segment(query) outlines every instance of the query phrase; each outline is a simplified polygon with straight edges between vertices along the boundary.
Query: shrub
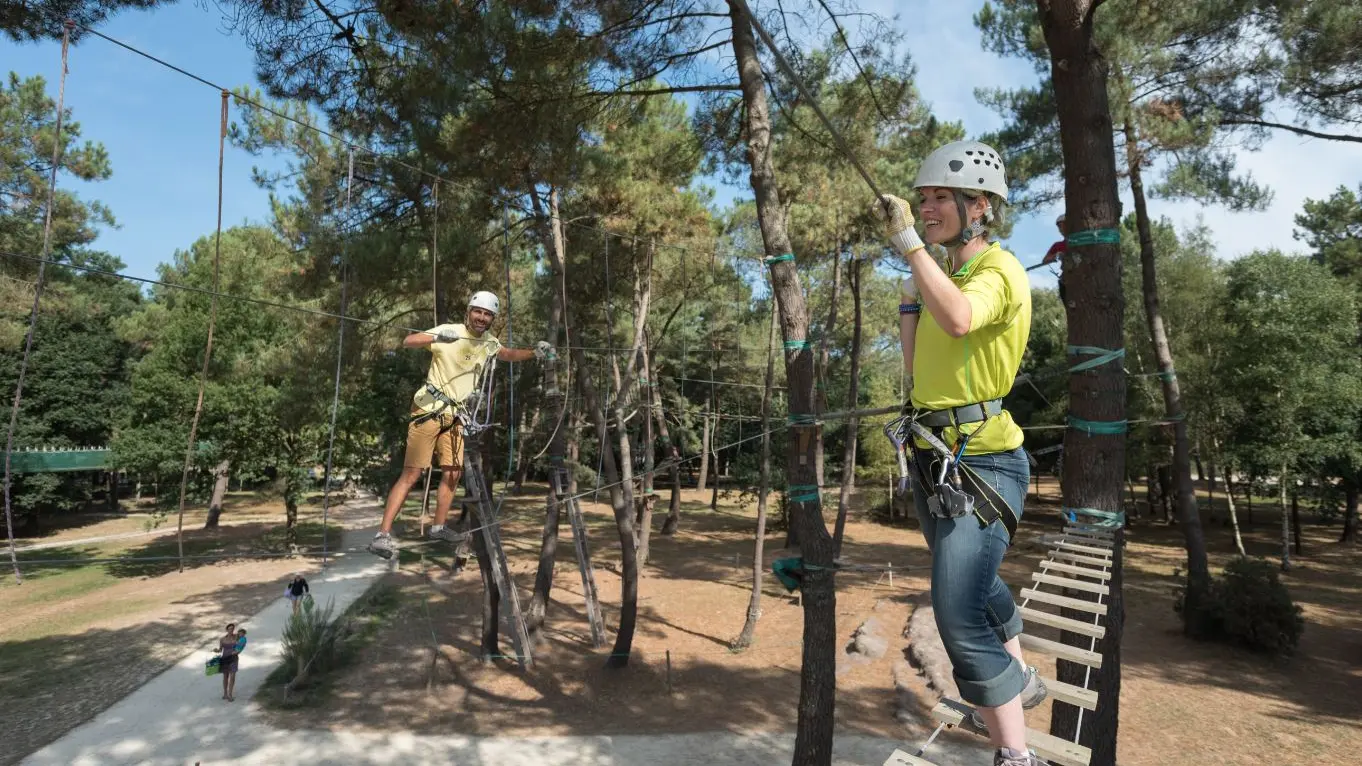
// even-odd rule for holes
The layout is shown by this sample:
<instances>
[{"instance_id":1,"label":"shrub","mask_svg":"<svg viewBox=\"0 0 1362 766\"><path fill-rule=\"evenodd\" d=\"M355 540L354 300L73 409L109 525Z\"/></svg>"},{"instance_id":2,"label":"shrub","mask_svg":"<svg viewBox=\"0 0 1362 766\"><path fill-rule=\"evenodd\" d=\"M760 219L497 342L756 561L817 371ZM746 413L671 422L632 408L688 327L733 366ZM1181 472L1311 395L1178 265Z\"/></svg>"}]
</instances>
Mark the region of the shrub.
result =
<instances>
[{"instance_id":1,"label":"shrub","mask_svg":"<svg viewBox=\"0 0 1362 766\"><path fill-rule=\"evenodd\" d=\"M1180 595L1174 607L1185 620L1195 620L1202 638L1246 647L1252 650L1272 654L1290 654L1298 645L1304 626L1301 607L1295 605L1272 562L1239 556L1227 565L1222 575L1212 579L1200 616L1185 614L1183 599Z\"/></svg>"},{"instance_id":2,"label":"shrub","mask_svg":"<svg viewBox=\"0 0 1362 766\"><path fill-rule=\"evenodd\" d=\"M305 597L301 608L288 619L282 637L283 667L292 669L292 679L288 685L295 686L302 684L310 674L322 673L333 666L342 629L338 621L331 620L335 602L328 602L326 607L318 607L310 595Z\"/></svg>"}]
</instances>

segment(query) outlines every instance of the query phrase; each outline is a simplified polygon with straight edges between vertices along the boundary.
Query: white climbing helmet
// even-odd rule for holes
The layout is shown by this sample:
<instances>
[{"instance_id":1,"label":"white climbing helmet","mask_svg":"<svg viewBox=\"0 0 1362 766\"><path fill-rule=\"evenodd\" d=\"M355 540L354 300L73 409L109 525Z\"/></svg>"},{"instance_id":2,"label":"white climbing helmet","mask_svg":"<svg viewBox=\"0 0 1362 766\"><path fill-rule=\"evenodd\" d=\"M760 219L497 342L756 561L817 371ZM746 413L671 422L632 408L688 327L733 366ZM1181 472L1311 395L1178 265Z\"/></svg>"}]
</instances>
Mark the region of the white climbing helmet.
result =
<instances>
[{"instance_id":1,"label":"white climbing helmet","mask_svg":"<svg viewBox=\"0 0 1362 766\"><path fill-rule=\"evenodd\" d=\"M935 150L924 160L913 184L914 188L937 187L967 190L980 190L994 194L1006 203L1008 194L1004 165L997 152L987 145L976 141L958 141L943 146Z\"/></svg>"},{"instance_id":2,"label":"white climbing helmet","mask_svg":"<svg viewBox=\"0 0 1362 766\"><path fill-rule=\"evenodd\" d=\"M1063 212L1061 212L1056 219L1055 224L1063 224L1066 219L1066 214Z\"/></svg>"},{"instance_id":3,"label":"white climbing helmet","mask_svg":"<svg viewBox=\"0 0 1362 766\"><path fill-rule=\"evenodd\" d=\"M495 315L499 314L499 300L496 295L488 291L478 291L471 296L467 309L480 308L488 311Z\"/></svg>"}]
</instances>

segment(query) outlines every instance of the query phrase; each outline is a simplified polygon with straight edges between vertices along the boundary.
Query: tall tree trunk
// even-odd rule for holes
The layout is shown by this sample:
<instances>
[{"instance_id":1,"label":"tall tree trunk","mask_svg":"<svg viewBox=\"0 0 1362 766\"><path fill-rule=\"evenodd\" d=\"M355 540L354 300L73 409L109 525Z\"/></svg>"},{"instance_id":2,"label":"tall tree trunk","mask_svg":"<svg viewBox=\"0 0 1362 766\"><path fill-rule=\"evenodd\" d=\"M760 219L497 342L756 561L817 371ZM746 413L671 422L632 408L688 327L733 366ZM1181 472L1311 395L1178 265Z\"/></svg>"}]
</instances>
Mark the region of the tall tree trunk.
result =
<instances>
[{"instance_id":1,"label":"tall tree trunk","mask_svg":"<svg viewBox=\"0 0 1362 766\"><path fill-rule=\"evenodd\" d=\"M213 468L214 484L204 529L214 529L218 528L230 479L230 460L223 460Z\"/></svg>"},{"instance_id":2,"label":"tall tree trunk","mask_svg":"<svg viewBox=\"0 0 1362 766\"><path fill-rule=\"evenodd\" d=\"M1173 464L1177 515L1182 530L1187 556L1187 574L1185 604L1188 610L1200 615L1210 582L1209 562L1191 474L1189 438L1173 356L1162 316L1159 299L1154 245L1142 178L1143 163L1133 118L1127 117L1125 127L1127 161L1139 235L1145 312L1162 384L1166 420L1172 421L1173 437Z\"/></svg>"},{"instance_id":3,"label":"tall tree trunk","mask_svg":"<svg viewBox=\"0 0 1362 766\"><path fill-rule=\"evenodd\" d=\"M840 557L851 493L854 483L858 435L858 418L852 416L846 422L846 431L842 464L838 511L834 534L834 557ZM861 340L862 333L861 274L862 260L853 253L850 263L850 288L853 300L853 329L851 349L850 374L847 408L853 411L858 408Z\"/></svg>"},{"instance_id":4,"label":"tall tree trunk","mask_svg":"<svg viewBox=\"0 0 1362 766\"><path fill-rule=\"evenodd\" d=\"M1205 477L1207 488L1207 498L1209 513L1209 519L1213 525L1216 520L1217 516L1214 502L1217 479L1217 465L1212 459L1208 459L1206 463L1206 473Z\"/></svg>"},{"instance_id":5,"label":"tall tree trunk","mask_svg":"<svg viewBox=\"0 0 1362 766\"><path fill-rule=\"evenodd\" d=\"M791 522L798 527L803 561L808 565L801 582L804 615L800 691L793 766L823 766L831 763L834 724L836 653L836 599L832 541L822 517L818 493L814 491L810 501L795 503ZM729 1L735 59L744 100L747 157L765 254L772 258L792 251L771 154L771 124L765 87L751 23L736 0ZM807 306L794 263L783 261L769 265L772 291L778 306L784 344L789 416L796 419L814 419L813 355L808 347ZM789 486L816 485L813 428L794 428L787 457L786 479Z\"/></svg>"},{"instance_id":6,"label":"tall tree trunk","mask_svg":"<svg viewBox=\"0 0 1362 766\"><path fill-rule=\"evenodd\" d=\"M711 402L707 407L709 411L703 417L703 428L699 471L696 486L697 491L702 491L706 489L710 463L711 421L711 415L713 406L711 397Z\"/></svg>"},{"instance_id":7,"label":"tall tree trunk","mask_svg":"<svg viewBox=\"0 0 1362 766\"><path fill-rule=\"evenodd\" d=\"M1037 0L1039 14L1049 52L1064 161L1067 220L1072 231L1118 230L1120 209L1107 82L1107 65L1093 39L1093 15L1098 0ZM1102 242L1069 246L1064 265L1068 319L1068 345L1115 349L1124 347L1124 307L1119 244ZM1062 483L1063 505L1115 511L1121 509L1121 484L1125 455L1125 435L1092 433L1072 427L1065 431ZM1123 619L1119 557L1115 561L1103 650L1109 653L1096 677L1100 702L1083 727L1083 744L1092 748L1092 766L1115 766L1119 724L1120 648ZM1098 422L1125 422L1126 379L1120 364L1106 364L1083 374L1069 376L1069 417ZM1061 736L1077 729L1078 708L1056 702L1051 718L1051 733ZM1073 667L1061 667L1058 680L1082 686L1085 675ZM1124 533L1118 532L1116 543L1118 550Z\"/></svg>"},{"instance_id":8,"label":"tall tree trunk","mask_svg":"<svg viewBox=\"0 0 1362 766\"><path fill-rule=\"evenodd\" d=\"M525 446L528 439L522 438L516 444L516 470L514 478L514 494L522 493L524 483L528 477L528 473L531 466L531 461L525 458ZM540 406L533 410L529 424L523 433L530 434L539 434L543 410L550 405L542 399ZM555 341L549 341L556 345Z\"/></svg>"},{"instance_id":9,"label":"tall tree trunk","mask_svg":"<svg viewBox=\"0 0 1362 766\"><path fill-rule=\"evenodd\" d=\"M740 634L731 645L735 649L745 649L753 644L754 632L761 613L761 601L764 572L764 540L766 528L768 497L770 489L770 432L765 423L769 416L774 375L774 349L777 325L776 314L772 311L769 330L765 380L760 409L762 422L761 455L757 501L757 513L752 576L752 589L744 626Z\"/></svg>"},{"instance_id":10,"label":"tall tree trunk","mask_svg":"<svg viewBox=\"0 0 1362 766\"><path fill-rule=\"evenodd\" d=\"M711 449L713 481L711 488L710 510L716 511L719 492L720 478L719 447L718 442L720 438L720 417L716 409L713 418L713 427L711 433Z\"/></svg>"},{"instance_id":11,"label":"tall tree trunk","mask_svg":"<svg viewBox=\"0 0 1362 766\"><path fill-rule=\"evenodd\" d=\"M821 333L817 363L815 389L816 412L821 414L827 410L827 383L829 359L829 345L836 326L841 284L841 247L834 249L832 260L832 281L828 316ZM822 428L816 433L816 474L819 487L823 486L825 478L825 452Z\"/></svg>"},{"instance_id":12,"label":"tall tree trunk","mask_svg":"<svg viewBox=\"0 0 1362 766\"><path fill-rule=\"evenodd\" d=\"M1279 477L1279 486L1278 501L1281 523L1281 539L1282 545L1281 568L1284 572L1290 570L1290 522L1286 506L1286 494L1287 466L1283 463Z\"/></svg>"},{"instance_id":13,"label":"tall tree trunk","mask_svg":"<svg viewBox=\"0 0 1362 766\"><path fill-rule=\"evenodd\" d=\"M550 466L550 489L546 498L546 512L534 585L529 607L525 615L526 628L532 643L537 644L541 639L553 583L562 512L559 492L570 492L566 484L566 441L570 424L565 422L567 399L559 373L559 362L544 364L542 385L547 390L542 404L535 414L535 423L539 421L539 411L547 407L554 414L549 425L552 430L549 450ZM570 341L571 335L563 320L566 314L566 278L564 269L555 268L547 340L557 348L560 329ZM542 236L552 264L565 264L565 239L557 209L557 192L555 188L550 193L550 213ZM545 220L538 196L532 183L529 188L536 216L541 221ZM528 461L521 466L517 481L521 481L528 467ZM484 602L484 610L491 609L495 616L496 602ZM552 474L560 471L558 492ZM490 570L483 567L480 555L480 571L490 577Z\"/></svg>"},{"instance_id":14,"label":"tall tree trunk","mask_svg":"<svg viewBox=\"0 0 1362 766\"><path fill-rule=\"evenodd\" d=\"M1359 513L1359 481L1355 476L1344 479L1345 506L1343 530L1338 542L1343 543L1354 542L1357 538L1357 529Z\"/></svg>"},{"instance_id":15,"label":"tall tree trunk","mask_svg":"<svg viewBox=\"0 0 1362 766\"><path fill-rule=\"evenodd\" d=\"M640 567L648 562L650 551L649 547L652 521L656 498L654 487L655 453L654 422L654 408L656 385L651 368L649 351L645 334L640 340L642 347L637 357L641 372L640 383L643 388L643 404L645 408L642 420L642 431L643 471L641 513L638 526L639 540L639 549L638 554ZM648 259L650 268L652 259L651 253Z\"/></svg>"},{"instance_id":16,"label":"tall tree trunk","mask_svg":"<svg viewBox=\"0 0 1362 766\"><path fill-rule=\"evenodd\" d=\"M1246 511L1247 513L1246 526L1253 526L1253 492L1255 480L1254 476L1250 474L1246 486Z\"/></svg>"},{"instance_id":17,"label":"tall tree trunk","mask_svg":"<svg viewBox=\"0 0 1362 766\"><path fill-rule=\"evenodd\" d=\"M681 456L678 448L671 438L660 395L656 398L654 414L659 438L666 452L671 484L668 514L659 533L665 536L673 535L679 526L680 516L680 495L681 487L680 466ZM654 355L649 367L657 374L656 358Z\"/></svg>"},{"instance_id":18,"label":"tall tree trunk","mask_svg":"<svg viewBox=\"0 0 1362 766\"><path fill-rule=\"evenodd\" d=\"M1246 556L1234 500L1234 489L1232 480L1233 466L1222 462L1225 467L1226 493L1228 512L1237 552L1241 556ZM1213 442L1218 452L1218 442Z\"/></svg>"},{"instance_id":19,"label":"tall tree trunk","mask_svg":"<svg viewBox=\"0 0 1362 766\"><path fill-rule=\"evenodd\" d=\"M1298 491L1293 479L1290 497L1292 526L1295 548L1295 552L1297 556L1303 556L1298 497Z\"/></svg>"}]
</instances>

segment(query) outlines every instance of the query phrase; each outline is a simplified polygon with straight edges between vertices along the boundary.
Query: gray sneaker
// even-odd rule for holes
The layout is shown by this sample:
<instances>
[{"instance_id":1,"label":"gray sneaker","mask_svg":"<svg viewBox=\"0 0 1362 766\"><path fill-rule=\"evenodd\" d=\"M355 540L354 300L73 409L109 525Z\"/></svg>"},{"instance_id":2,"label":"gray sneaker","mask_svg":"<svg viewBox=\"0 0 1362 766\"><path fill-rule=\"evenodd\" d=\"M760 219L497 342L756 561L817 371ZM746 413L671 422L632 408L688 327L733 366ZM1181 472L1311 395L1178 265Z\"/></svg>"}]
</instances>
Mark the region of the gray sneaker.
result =
<instances>
[{"instance_id":1,"label":"gray sneaker","mask_svg":"<svg viewBox=\"0 0 1362 766\"><path fill-rule=\"evenodd\" d=\"M373 554L385 559L390 559L397 553L398 549L397 545L389 533L378 532L366 549Z\"/></svg>"},{"instance_id":2,"label":"gray sneaker","mask_svg":"<svg viewBox=\"0 0 1362 766\"><path fill-rule=\"evenodd\" d=\"M1039 675L1037 669L1029 666L1026 670L1027 682L1021 694L1022 706L1024 710L1029 710L1038 706L1048 697L1048 689ZM970 720L972 725L982 731L988 731L982 717L976 709L971 714Z\"/></svg>"},{"instance_id":3,"label":"gray sneaker","mask_svg":"<svg viewBox=\"0 0 1362 766\"><path fill-rule=\"evenodd\" d=\"M428 532L428 536L432 539L440 540L452 543L460 543L467 539L467 533L458 531L450 526L445 526L437 530L432 530Z\"/></svg>"},{"instance_id":4,"label":"gray sneaker","mask_svg":"<svg viewBox=\"0 0 1362 766\"><path fill-rule=\"evenodd\" d=\"M993 766L1050 766L1047 762L1037 757L1033 751L1028 751L1019 755L1013 750L999 748L994 754Z\"/></svg>"}]
</instances>

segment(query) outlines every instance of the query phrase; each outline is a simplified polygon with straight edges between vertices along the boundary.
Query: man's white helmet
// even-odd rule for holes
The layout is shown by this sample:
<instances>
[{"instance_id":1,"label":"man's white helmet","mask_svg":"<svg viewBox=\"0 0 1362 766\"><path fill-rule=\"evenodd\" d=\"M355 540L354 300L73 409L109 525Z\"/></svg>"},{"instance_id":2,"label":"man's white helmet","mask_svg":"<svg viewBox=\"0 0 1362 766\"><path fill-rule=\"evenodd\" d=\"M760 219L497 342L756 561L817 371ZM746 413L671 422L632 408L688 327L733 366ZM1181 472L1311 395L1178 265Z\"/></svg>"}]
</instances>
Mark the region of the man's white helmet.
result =
<instances>
[{"instance_id":1,"label":"man's white helmet","mask_svg":"<svg viewBox=\"0 0 1362 766\"><path fill-rule=\"evenodd\" d=\"M997 152L987 145L976 141L958 141L943 146L934 151L924 160L914 183L914 188L939 187L968 190L980 190L994 194L1006 202L1008 194L1004 165Z\"/></svg>"},{"instance_id":2,"label":"man's white helmet","mask_svg":"<svg viewBox=\"0 0 1362 766\"><path fill-rule=\"evenodd\" d=\"M468 305L468 309L477 308L485 309L495 315L499 314L499 300L496 295L488 291L478 291L471 296Z\"/></svg>"},{"instance_id":3,"label":"man's white helmet","mask_svg":"<svg viewBox=\"0 0 1362 766\"><path fill-rule=\"evenodd\" d=\"M1061 212L1056 219L1056 224L1063 224L1066 219L1066 213Z\"/></svg>"}]
</instances>

